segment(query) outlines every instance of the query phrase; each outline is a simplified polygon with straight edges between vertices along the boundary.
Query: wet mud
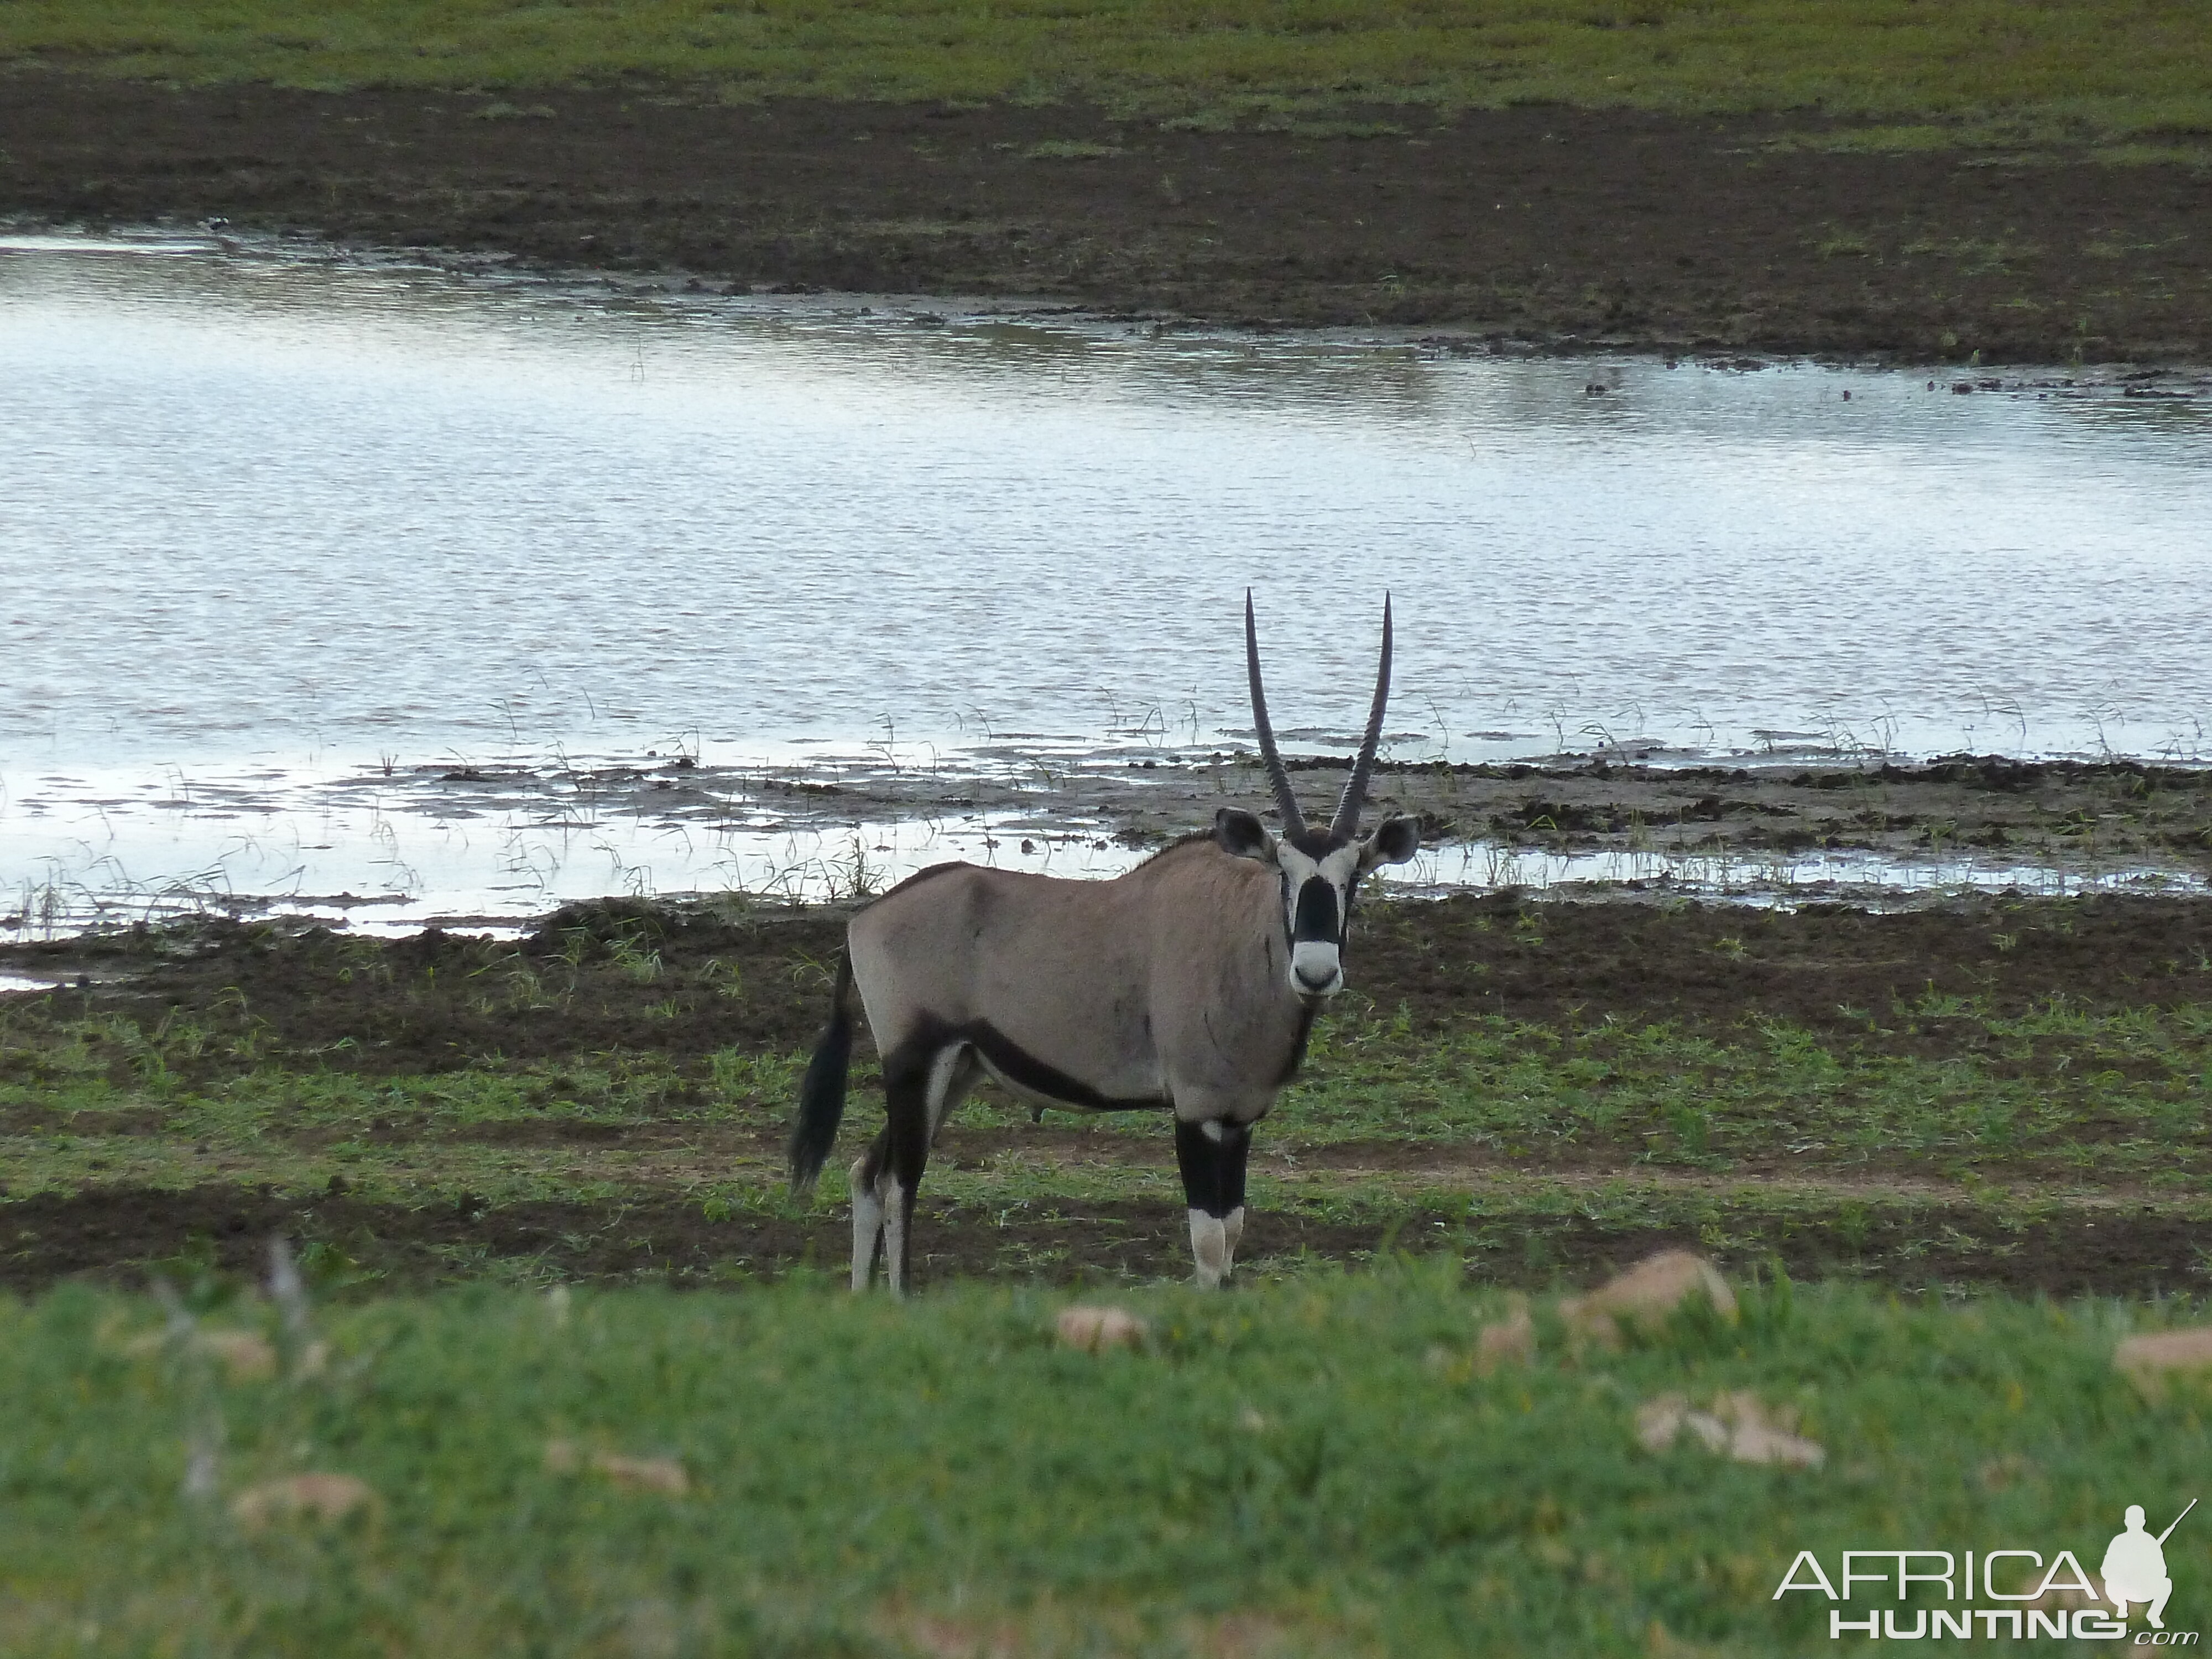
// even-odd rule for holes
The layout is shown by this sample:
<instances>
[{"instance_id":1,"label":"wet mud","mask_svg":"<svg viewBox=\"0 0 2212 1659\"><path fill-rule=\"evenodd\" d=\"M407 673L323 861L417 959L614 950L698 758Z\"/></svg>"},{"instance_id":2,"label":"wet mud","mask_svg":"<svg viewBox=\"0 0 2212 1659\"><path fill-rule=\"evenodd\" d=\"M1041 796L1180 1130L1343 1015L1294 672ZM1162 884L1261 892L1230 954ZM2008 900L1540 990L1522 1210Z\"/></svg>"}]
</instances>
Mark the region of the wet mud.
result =
<instances>
[{"instance_id":1,"label":"wet mud","mask_svg":"<svg viewBox=\"0 0 2212 1659\"><path fill-rule=\"evenodd\" d=\"M34 69L0 80L0 214L85 224L223 216L237 226L393 246L499 252L544 266L659 272L737 289L1030 296L1111 313L1261 325L1341 325L1426 329L1465 349L1827 355L1937 362L2212 362L2212 272L2200 174L2178 161L2118 166L2066 149L1854 153L1825 147L1845 131L1821 117L1700 118L1537 106L1435 118L1400 107L1348 112L1334 133L1179 131L1074 106L878 105L791 100L746 107L664 85L535 92L527 110L487 95L409 88L337 93L155 85Z\"/></svg>"},{"instance_id":2,"label":"wet mud","mask_svg":"<svg viewBox=\"0 0 2212 1659\"><path fill-rule=\"evenodd\" d=\"M3 1206L11 1243L0 1255L0 1286L27 1291L78 1276L135 1285L151 1269L213 1270L249 1281L259 1273L271 1236L331 1249L348 1282L398 1291L484 1276L710 1285L814 1271L841 1279L848 1269L849 1236L842 1223L708 1214L696 1197L636 1194L619 1203L550 1200L489 1205L468 1197L412 1208L343 1196L293 1197L213 1186L181 1190L126 1189L27 1197ZM1248 1273L1267 1274L1313 1264L1449 1253L1482 1282L1537 1288L1593 1281L1660 1249L1685 1248L1711 1254L1716 1224L1727 1231L1723 1261L1741 1272L1780 1262L1795 1279L1862 1278L1906 1287L1974 1287L2057 1296L2193 1293L2201 1288L2202 1222L2167 1216L2081 1212L2007 1224L1969 1206L1933 1203L1848 1218L1784 1218L1724 1202L1678 1224L1617 1224L1583 1217L1522 1217L1488 1228L1464 1211L1415 1212L1381 1224L1335 1223L1262 1209L1252 1211L1239 1261ZM1162 1202L963 1207L924 1198L916 1207L917 1281L1006 1275L1064 1283L1182 1279L1189 1249L1180 1206Z\"/></svg>"}]
</instances>

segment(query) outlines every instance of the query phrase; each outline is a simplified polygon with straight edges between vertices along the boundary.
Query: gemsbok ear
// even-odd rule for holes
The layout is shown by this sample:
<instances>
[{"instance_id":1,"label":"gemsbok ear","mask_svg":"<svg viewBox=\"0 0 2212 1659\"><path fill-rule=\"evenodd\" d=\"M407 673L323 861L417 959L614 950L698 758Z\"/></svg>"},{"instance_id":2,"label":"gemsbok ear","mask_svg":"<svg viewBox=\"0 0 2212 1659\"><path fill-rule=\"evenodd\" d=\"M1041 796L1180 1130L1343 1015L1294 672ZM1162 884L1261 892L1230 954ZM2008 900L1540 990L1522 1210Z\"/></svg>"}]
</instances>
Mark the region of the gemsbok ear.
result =
<instances>
[{"instance_id":1,"label":"gemsbok ear","mask_svg":"<svg viewBox=\"0 0 2212 1659\"><path fill-rule=\"evenodd\" d=\"M1273 839L1256 815L1241 809L1224 807L1217 811L1212 834L1217 845L1231 855L1266 862L1274 860Z\"/></svg>"},{"instance_id":2,"label":"gemsbok ear","mask_svg":"<svg viewBox=\"0 0 2212 1659\"><path fill-rule=\"evenodd\" d=\"M1382 864L1402 864L1414 857L1419 848L1419 822L1413 817L1401 816L1386 819L1370 836L1364 845L1359 863L1363 872Z\"/></svg>"}]
</instances>

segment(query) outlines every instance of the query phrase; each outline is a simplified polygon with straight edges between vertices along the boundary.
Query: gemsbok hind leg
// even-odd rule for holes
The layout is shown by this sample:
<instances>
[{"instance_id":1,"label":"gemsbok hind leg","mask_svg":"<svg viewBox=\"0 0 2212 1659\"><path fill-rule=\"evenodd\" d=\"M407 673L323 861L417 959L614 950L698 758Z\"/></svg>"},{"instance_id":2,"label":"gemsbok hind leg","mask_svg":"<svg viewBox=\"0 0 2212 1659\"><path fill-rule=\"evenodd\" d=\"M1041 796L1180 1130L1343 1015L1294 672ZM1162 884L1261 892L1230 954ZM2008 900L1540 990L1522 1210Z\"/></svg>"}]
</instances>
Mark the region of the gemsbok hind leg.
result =
<instances>
[{"instance_id":1,"label":"gemsbok hind leg","mask_svg":"<svg viewBox=\"0 0 2212 1659\"><path fill-rule=\"evenodd\" d=\"M1176 1127L1178 1163L1186 1188L1191 1241L1198 1285L1203 1288L1217 1288L1228 1280L1243 1229L1246 1173L1252 1127L1218 1118L1197 1121L1178 1119Z\"/></svg>"},{"instance_id":2,"label":"gemsbok hind leg","mask_svg":"<svg viewBox=\"0 0 2212 1659\"><path fill-rule=\"evenodd\" d=\"M888 1126L878 1134L869 1151L850 1166L849 1183L852 1207L853 1242L851 1289L856 1292L867 1290L882 1241L885 1211L879 1189L888 1154L890 1131Z\"/></svg>"},{"instance_id":3,"label":"gemsbok hind leg","mask_svg":"<svg viewBox=\"0 0 2212 1659\"><path fill-rule=\"evenodd\" d=\"M932 1144L945 1119L975 1078L978 1070L968 1045L955 1042L938 1048L906 1045L885 1060L884 1072L888 1121L876 1145L854 1170L854 1289L866 1290L870 1279L877 1237L880 1236L887 1285L895 1296L905 1294L912 1212Z\"/></svg>"}]
</instances>

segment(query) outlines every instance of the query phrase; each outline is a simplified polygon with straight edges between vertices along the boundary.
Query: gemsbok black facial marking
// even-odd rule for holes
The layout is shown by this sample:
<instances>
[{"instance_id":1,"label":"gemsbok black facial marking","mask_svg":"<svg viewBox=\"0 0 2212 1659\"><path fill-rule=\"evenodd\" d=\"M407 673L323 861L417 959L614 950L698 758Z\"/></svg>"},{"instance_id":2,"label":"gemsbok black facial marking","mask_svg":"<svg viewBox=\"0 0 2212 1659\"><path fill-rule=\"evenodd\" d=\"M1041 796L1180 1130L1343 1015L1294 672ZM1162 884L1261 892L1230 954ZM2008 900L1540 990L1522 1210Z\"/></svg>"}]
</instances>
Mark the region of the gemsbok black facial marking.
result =
<instances>
[{"instance_id":1,"label":"gemsbok black facial marking","mask_svg":"<svg viewBox=\"0 0 2212 1659\"><path fill-rule=\"evenodd\" d=\"M957 864L932 867L896 887L852 918L827 1024L804 1078L788 1153L794 1191L809 1190L833 1148L847 1094L856 993L881 1055L888 1121L869 1151L852 1165L854 1288L870 1284L879 1250L894 1293L905 1290L913 1206L936 1134L968 1091L987 1074L1042 1106L1098 1110L1170 1109L1198 1281L1211 1287L1227 1280L1242 1237L1250 1130L1297 1071L1317 1010L1344 985L1344 952L1355 890L1371 868L1413 858L1419 842L1413 821L1393 817L1362 838L1358 823L1381 737L1391 672L1391 611L1386 597L1379 665L1364 737L1327 830L1307 827L1275 743L1262 688L1255 611L1248 592L1245 620L1248 678L1258 744L1282 825L1279 836L1249 810L1222 808L1210 833L1188 838L1110 882L1070 881Z\"/></svg>"}]
</instances>

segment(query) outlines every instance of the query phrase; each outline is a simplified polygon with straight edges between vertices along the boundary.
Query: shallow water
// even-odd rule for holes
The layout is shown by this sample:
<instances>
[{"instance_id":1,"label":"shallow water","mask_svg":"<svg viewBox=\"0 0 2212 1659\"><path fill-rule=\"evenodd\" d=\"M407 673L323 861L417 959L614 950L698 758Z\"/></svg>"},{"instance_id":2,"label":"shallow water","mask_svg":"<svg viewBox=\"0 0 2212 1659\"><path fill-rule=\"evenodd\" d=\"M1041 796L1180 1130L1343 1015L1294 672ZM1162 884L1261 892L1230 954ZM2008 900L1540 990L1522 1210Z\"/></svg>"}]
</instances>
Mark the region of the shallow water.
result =
<instances>
[{"instance_id":1,"label":"shallow water","mask_svg":"<svg viewBox=\"0 0 2212 1659\"><path fill-rule=\"evenodd\" d=\"M957 765L976 746L1217 742L1247 727L1238 635L1243 589L1258 589L1274 714L1291 744L1341 744L1363 708L1382 589L1396 596L1395 751L1477 759L1622 744L1713 752L1850 749L2201 754L2212 699L2212 404L2034 384L1963 397L1920 374L1458 358L1408 345L1183 335L910 302L751 300L501 278L266 249L46 238L0 240L0 890L60 876L98 885L105 856L137 892L205 874L212 831L163 847L149 791L220 790L260 773L310 784L383 764L675 750L737 763L866 749ZM348 829L301 868L311 887L367 881L381 831ZM606 856L667 891L692 860L624 866L635 847ZM277 836L320 845L304 794ZM85 832L87 803L103 791L113 838Z\"/></svg>"}]
</instances>

